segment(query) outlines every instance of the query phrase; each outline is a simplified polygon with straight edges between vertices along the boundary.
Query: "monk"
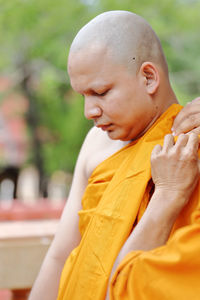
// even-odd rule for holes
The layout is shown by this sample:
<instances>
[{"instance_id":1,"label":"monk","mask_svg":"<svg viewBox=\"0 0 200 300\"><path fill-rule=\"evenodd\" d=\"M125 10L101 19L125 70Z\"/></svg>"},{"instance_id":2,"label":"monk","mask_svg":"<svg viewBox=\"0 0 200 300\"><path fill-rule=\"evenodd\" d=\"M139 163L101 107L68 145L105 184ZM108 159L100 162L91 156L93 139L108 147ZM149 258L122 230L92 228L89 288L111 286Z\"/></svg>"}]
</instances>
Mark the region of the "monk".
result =
<instances>
[{"instance_id":1,"label":"monk","mask_svg":"<svg viewBox=\"0 0 200 300\"><path fill-rule=\"evenodd\" d=\"M68 62L68 71L73 89L84 96L86 118L94 120L94 126L88 134L84 142L77 161L71 191L55 237L45 259L30 296L29 300L63 300L144 299L199 299L200 291L199 283L200 273L200 220L199 177L200 173L198 156L200 119L200 102L198 98L182 109L170 85L167 63L159 39L148 23L141 17L126 11L110 11L97 16L79 31L71 46ZM194 131L189 134L183 134L189 131Z\"/></svg>"}]
</instances>

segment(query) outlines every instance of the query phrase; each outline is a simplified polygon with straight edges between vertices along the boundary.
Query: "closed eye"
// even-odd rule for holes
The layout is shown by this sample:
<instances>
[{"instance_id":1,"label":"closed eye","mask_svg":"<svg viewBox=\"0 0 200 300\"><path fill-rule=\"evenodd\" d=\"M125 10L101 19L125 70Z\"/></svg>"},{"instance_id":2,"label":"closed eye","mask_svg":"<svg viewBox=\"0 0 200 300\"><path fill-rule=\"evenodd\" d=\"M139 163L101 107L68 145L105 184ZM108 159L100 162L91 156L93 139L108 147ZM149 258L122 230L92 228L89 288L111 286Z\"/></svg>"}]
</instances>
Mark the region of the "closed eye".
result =
<instances>
[{"instance_id":1,"label":"closed eye","mask_svg":"<svg viewBox=\"0 0 200 300\"><path fill-rule=\"evenodd\" d=\"M106 95L109 91L109 89L107 90L102 93L97 93L97 95L102 97Z\"/></svg>"},{"instance_id":2,"label":"closed eye","mask_svg":"<svg viewBox=\"0 0 200 300\"><path fill-rule=\"evenodd\" d=\"M103 92L99 92L92 90L88 90L90 91L86 93L94 96L103 97L111 90L109 89L108 89ZM85 96L86 95L81 93L81 95L84 99Z\"/></svg>"}]
</instances>

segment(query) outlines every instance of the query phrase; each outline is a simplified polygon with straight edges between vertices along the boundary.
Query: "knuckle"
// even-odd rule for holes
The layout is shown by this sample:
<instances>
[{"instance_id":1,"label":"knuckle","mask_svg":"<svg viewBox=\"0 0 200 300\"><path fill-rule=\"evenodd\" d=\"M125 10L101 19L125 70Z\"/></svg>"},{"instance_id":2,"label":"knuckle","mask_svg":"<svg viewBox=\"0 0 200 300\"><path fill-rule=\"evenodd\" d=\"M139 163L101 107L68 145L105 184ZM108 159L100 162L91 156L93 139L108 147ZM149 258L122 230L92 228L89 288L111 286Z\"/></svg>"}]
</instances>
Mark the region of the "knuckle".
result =
<instances>
[{"instance_id":1,"label":"knuckle","mask_svg":"<svg viewBox=\"0 0 200 300\"><path fill-rule=\"evenodd\" d=\"M164 144L167 144L173 140L174 140L174 138L172 134L167 134L166 136L165 134L164 140Z\"/></svg>"},{"instance_id":2,"label":"knuckle","mask_svg":"<svg viewBox=\"0 0 200 300\"><path fill-rule=\"evenodd\" d=\"M176 146L177 150L181 147L185 145L188 139L188 135L181 133L178 137L176 144Z\"/></svg>"},{"instance_id":3,"label":"knuckle","mask_svg":"<svg viewBox=\"0 0 200 300\"><path fill-rule=\"evenodd\" d=\"M186 134L182 133L178 136L178 140L180 140L186 138Z\"/></svg>"},{"instance_id":4,"label":"knuckle","mask_svg":"<svg viewBox=\"0 0 200 300\"><path fill-rule=\"evenodd\" d=\"M194 134L199 135L200 133L200 127L197 127L190 132L192 133L196 133Z\"/></svg>"},{"instance_id":5,"label":"knuckle","mask_svg":"<svg viewBox=\"0 0 200 300\"><path fill-rule=\"evenodd\" d=\"M151 157L151 162L153 163L157 162L162 159L163 155L162 151L160 152L152 152Z\"/></svg>"},{"instance_id":6,"label":"knuckle","mask_svg":"<svg viewBox=\"0 0 200 300\"><path fill-rule=\"evenodd\" d=\"M166 134L164 138L167 139L174 137L171 135L173 134L167 133L169 134Z\"/></svg>"},{"instance_id":7,"label":"knuckle","mask_svg":"<svg viewBox=\"0 0 200 300\"><path fill-rule=\"evenodd\" d=\"M189 141L190 147L188 148L193 149L196 151L197 151L199 144L199 138L197 134L197 133L192 132L192 133L189 134Z\"/></svg>"},{"instance_id":8,"label":"knuckle","mask_svg":"<svg viewBox=\"0 0 200 300\"><path fill-rule=\"evenodd\" d=\"M151 154L151 159L154 160L157 156L157 152L156 154L155 148L154 148Z\"/></svg>"},{"instance_id":9,"label":"knuckle","mask_svg":"<svg viewBox=\"0 0 200 300\"><path fill-rule=\"evenodd\" d=\"M192 161L196 161L197 159L197 152L193 150L195 149L191 148L187 148L189 149L185 149L183 152L183 160Z\"/></svg>"},{"instance_id":10,"label":"knuckle","mask_svg":"<svg viewBox=\"0 0 200 300\"><path fill-rule=\"evenodd\" d=\"M192 123L192 124L196 122L196 115L194 114L190 114L187 118L190 123Z\"/></svg>"},{"instance_id":11,"label":"knuckle","mask_svg":"<svg viewBox=\"0 0 200 300\"><path fill-rule=\"evenodd\" d=\"M199 138L197 133L193 131L194 132L192 132L188 135L192 136L190 137L193 138L194 141L198 141L199 139Z\"/></svg>"},{"instance_id":12,"label":"knuckle","mask_svg":"<svg viewBox=\"0 0 200 300\"><path fill-rule=\"evenodd\" d=\"M151 156L151 160L153 160L153 161L157 159L159 156L159 154L155 152L152 152Z\"/></svg>"},{"instance_id":13,"label":"knuckle","mask_svg":"<svg viewBox=\"0 0 200 300\"><path fill-rule=\"evenodd\" d=\"M179 128L181 133L182 132L186 132L190 129L192 125L191 122L187 116L180 125Z\"/></svg>"}]
</instances>

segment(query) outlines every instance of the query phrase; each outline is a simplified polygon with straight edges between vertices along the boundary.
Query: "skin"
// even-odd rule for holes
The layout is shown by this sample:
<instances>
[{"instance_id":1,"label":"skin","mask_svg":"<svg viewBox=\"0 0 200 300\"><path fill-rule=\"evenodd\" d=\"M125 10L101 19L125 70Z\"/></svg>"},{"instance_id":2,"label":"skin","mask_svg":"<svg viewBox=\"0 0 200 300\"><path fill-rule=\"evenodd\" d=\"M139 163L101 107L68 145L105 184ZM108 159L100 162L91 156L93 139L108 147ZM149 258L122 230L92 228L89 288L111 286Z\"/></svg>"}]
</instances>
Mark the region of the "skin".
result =
<instances>
[{"instance_id":1,"label":"skin","mask_svg":"<svg viewBox=\"0 0 200 300\"><path fill-rule=\"evenodd\" d=\"M85 117L94 121L94 125L105 130L110 138L115 140L118 139L125 141L129 141L142 135L151 125L161 112L156 107L156 101L150 98L148 100L143 94L143 89L137 87L140 83L140 78L130 73L121 65L117 65L113 63L109 63L111 60L111 55L107 54L106 48L98 47L97 49L89 48L82 52L70 55L68 71L71 81L71 85L75 91L83 95L85 103ZM145 115L146 117L140 118Z\"/></svg>"},{"instance_id":2,"label":"skin","mask_svg":"<svg viewBox=\"0 0 200 300\"><path fill-rule=\"evenodd\" d=\"M92 119L99 128L95 127L90 130L82 146L75 169L73 182L66 206L63 213L57 233L47 254L37 279L32 290L29 300L55 300L57 295L60 275L64 264L71 251L79 244L81 238L78 229L78 212L81 208L81 198L86 187L88 178L97 165L132 140L141 136L170 105L178 101L170 85L166 63L159 41L149 25L141 18L131 13L118 11L102 14L90 22L78 33L71 46L68 63L68 70L72 86L75 90L83 95L85 103L85 115L88 119ZM194 134L192 139L187 136L183 138L178 138L178 144L174 145L173 137L171 134L164 142L164 147L157 146L152 155L152 163L153 179L155 183L155 191L151 199L150 204L143 217L122 248L116 261L114 267L115 268L127 252L136 249L151 249L165 243L177 215L189 199L199 175L197 152L198 138ZM181 121L177 120L174 129L180 128ZM155 226L150 235L148 231L149 226ZM181 175L183 167L187 176ZM117 35L112 31L117 27ZM127 32L127 23L131 32ZM183 114L187 115L187 108ZM122 41L127 34L128 38ZM133 52L135 57L133 62Z\"/></svg>"},{"instance_id":3,"label":"skin","mask_svg":"<svg viewBox=\"0 0 200 300\"><path fill-rule=\"evenodd\" d=\"M126 66L130 72L137 72L144 61L150 61L158 65L160 65L167 78L168 76L168 68L164 54L159 40L152 28L143 18L133 13L125 11L110 11L101 14L92 20L81 29L76 36L73 41L70 49L70 53L74 53L82 51L90 46L103 45L107 48L112 49L112 60L116 63Z\"/></svg>"},{"instance_id":4,"label":"skin","mask_svg":"<svg viewBox=\"0 0 200 300\"><path fill-rule=\"evenodd\" d=\"M112 59L112 51L107 47L98 45L87 48L80 52L73 52L69 55L68 66L68 71L73 89L84 97L85 103L85 117L94 121L94 125L103 129L111 139L117 140L128 141L133 140L143 135L152 125L159 116L173 103L177 102L176 98L171 88L168 88L168 92L166 95L161 91L157 91L159 88L159 83L163 75L158 73L157 66L149 62L143 63L138 72L129 72L124 65L114 63ZM158 96L162 92L162 99ZM165 85L167 89L168 80Z\"/></svg>"},{"instance_id":5,"label":"skin","mask_svg":"<svg viewBox=\"0 0 200 300\"><path fill-rule=\"evenodd\" d=\"M181 111L177 116L174 121L173 128L172 128L174 135L178 135L182 133L193 132L199 135L200 133L200 128L199 124L200 116L200 97L199 97L188 103L187 104Z\"/></svg>"}]
</instances>

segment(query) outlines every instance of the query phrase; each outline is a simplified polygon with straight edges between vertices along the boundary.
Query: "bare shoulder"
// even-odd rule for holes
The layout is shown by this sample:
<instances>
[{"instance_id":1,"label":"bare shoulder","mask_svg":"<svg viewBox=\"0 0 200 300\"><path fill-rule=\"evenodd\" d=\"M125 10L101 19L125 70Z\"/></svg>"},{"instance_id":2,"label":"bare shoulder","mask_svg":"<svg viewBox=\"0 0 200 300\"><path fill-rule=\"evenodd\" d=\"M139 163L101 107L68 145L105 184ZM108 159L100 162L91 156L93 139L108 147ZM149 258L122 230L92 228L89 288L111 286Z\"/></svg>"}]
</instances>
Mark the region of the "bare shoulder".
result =
<instances>
[{"instance_id":1,"label":"bare shoulder","mask_svg":"<svg viewBox=\"0 0 200 300\"><path fill-rule=\"evenodd\" d=\"M125 142L118 140L112 140L108 137L107 133L96 127L92 127L88 133L85 139L82 150L84 152L85 162L85 168L86 176L89 177L98 164L99 164L104 160L119 150L127 144L127 142Z\"/></svg>"},{"instance_id":2,"label":"bare shoulder","mask_svg":"<svg viewBox=\"0 0 200 300\"><path fill-rule=\"evenodd\" d=\"M78 216L78 211L82 208L81 201L83 194L88 183L88 179L95 168L99 164L104 160L113 154L125 145L125 143L120 141L114 141L109 138L106 133L95 127L93 127L88 133L84 141L79 155L76 164L71 188L66 205L63 212L57 233L49 251L48 256L59 257L59 261L63 264L69 254L79 243L81 238L78 228L79 217ZM70 234L66 235L66 231L70 228Z\"/></svg>"}]
</instances>

